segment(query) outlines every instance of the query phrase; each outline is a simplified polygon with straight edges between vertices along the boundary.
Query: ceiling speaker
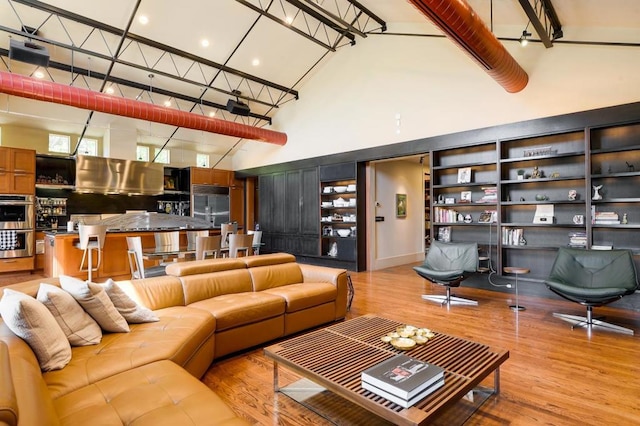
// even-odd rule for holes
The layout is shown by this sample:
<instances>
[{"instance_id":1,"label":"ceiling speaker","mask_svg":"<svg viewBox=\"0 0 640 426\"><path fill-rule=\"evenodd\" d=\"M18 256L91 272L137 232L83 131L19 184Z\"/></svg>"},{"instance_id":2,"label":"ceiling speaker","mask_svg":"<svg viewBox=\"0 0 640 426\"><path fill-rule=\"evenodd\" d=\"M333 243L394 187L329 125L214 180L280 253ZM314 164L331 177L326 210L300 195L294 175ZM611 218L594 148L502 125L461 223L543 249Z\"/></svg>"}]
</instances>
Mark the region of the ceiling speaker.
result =
<instances>
[{"instance_id":1,"label":"ceiling speaker","mask_svg":"<svg viewBox=\"0 0 640 426\"><path fill-rule=\"evenodd\" d=\"M10 41L9 58L39 66L48 67L49 63L49 53L47 48L43 46L37 45L31 42L24 42L11 39Z\"/></svg>"},{"instance_id":2,"label":"ceiling speaker","mask_svg":"<svg viewBox=\"0 0 640 426\"><path fill-rule=\"evenodd\" d=\"M250 112L250 110L249 106L241 102L230 99L227 103L226 109L230 112L234 114L244 116L248 116Z\"/></svg>"}]
</instances>

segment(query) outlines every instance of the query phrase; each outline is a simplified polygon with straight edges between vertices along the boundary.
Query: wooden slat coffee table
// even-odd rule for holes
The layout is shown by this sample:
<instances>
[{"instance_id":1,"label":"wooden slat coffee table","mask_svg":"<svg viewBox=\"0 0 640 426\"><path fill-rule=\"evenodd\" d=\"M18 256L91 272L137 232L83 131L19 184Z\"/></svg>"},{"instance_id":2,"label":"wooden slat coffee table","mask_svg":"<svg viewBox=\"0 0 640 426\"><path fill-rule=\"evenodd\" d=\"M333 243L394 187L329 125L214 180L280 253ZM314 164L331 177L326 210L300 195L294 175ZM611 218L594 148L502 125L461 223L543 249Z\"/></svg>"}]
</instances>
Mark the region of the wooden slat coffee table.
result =
<instances>
[{"instance_id":1,"label":"wooden slat coffee table","mask_svg":"<svg viewBox=\"0 0 640 426\"><path fill-rule=\"evenodd\" d=\"M474 389L493 372L493 388L489 389L486 396L499 394L499 367L509 356L509 351L492 349L486 345L438 333L425 344L403 352L409 356L435 364L445 369L445 385L410 408L404 408L362 388L360 374L364 370L402 352L381 341L380 337L395 329L403 323L371 315L366 315L289 339L265 348L265 355L274 360L274 387L276 391L284 391L278 382L278 367L283 366L358 407L398 425L422 425L436 421L449 424L467 420L469 409L462 419L450 419L458 414L451 407L472 396ZM477 400L472 410L478 408Z\"/></svg>"}]
</instances>

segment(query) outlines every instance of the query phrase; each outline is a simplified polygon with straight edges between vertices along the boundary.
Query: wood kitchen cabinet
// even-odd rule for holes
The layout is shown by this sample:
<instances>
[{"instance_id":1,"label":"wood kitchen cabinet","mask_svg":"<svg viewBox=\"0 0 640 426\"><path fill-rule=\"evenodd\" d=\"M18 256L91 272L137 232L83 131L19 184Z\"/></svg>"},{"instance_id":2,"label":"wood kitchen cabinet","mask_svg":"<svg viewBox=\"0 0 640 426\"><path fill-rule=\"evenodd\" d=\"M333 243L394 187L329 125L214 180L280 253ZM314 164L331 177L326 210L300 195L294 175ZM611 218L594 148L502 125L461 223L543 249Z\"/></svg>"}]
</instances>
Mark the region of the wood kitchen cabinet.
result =
<instances>
[{"instance_id":1,"label":"wood kitchen cabinet","mask_svg":"<svg viewBox=\"0 0 640 426\"><path fill-rule=\"evenodd\" d=\"M35 150L31 150L6 147L0 147L0 193L7 194L35 194Z\"/></svg>"},{"instance_id":2,"label":"wood kitchen cabinet","mask_svg":"<svg viewBox=\"0 0 640 426\"><path fill-rule=\"evenodd\" d=\"M191 167L191 184L203 184L225 186L232 186L233 182L233 171L225 170L197 167Z\"/></svg>"}]
</instances>

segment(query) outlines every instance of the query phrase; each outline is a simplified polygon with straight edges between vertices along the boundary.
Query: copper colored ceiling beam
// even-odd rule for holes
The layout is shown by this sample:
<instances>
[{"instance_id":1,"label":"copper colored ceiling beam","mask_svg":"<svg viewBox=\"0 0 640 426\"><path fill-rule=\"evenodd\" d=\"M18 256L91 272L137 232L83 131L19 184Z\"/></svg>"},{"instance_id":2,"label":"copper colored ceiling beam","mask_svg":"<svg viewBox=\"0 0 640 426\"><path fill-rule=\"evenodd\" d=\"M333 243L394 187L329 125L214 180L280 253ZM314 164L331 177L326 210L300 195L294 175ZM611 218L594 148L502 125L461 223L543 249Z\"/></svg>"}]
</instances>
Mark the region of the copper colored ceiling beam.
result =
<instances>
[{"instance_id":1,"label":"copper colored ceiling beam","mask_svg":"<svg viewBox=\"0 0 640 426\"><path fill-rule=\"evenodd\" d=\"M287 141L286 133L279 132L204 116L139 101L127 99L89 90L36 79L16 74L5 72L0 72L0 92L11 95L70 106L110 114L165 124L213 133L270 143L278 145L285 145Z\"/></svg>"},{"instance_id":2,"label":"copper colored ceiling beam","mask_svg":"<svg viewBox=\"0 0 640 426\"><path fill-rule=\"evenodd\" d=\"M465 0L408 0L434 24L442 30L448 38L454 42L482 67L486 70L486 72L508 92L515 93L525 88L528 82L528 75L507 51L502 44L487 27Z\"/></svg>"}]
</instances>

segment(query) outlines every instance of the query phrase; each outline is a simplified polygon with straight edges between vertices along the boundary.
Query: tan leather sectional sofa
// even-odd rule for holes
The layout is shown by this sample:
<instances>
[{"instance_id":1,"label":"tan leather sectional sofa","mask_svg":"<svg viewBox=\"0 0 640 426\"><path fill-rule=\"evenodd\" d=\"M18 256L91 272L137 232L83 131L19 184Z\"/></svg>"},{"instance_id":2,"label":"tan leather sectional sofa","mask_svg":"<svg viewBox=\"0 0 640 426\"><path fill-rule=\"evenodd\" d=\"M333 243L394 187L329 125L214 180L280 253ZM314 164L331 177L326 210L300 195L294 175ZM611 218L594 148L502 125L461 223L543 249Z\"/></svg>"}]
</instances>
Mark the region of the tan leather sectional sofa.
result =
<instances>
[{"instance_id":1,"label":"tan leather sectional sofa","mask_svg":"<svg viewBox=\"0 0 640 426\"><path fill-rule=\"evenodd\" d=\"M153 310L160 321L141 324L130 324L130 333L104 333L99 345L72 347L71 363L59 370L41 372L37 359L27 343L11 332L0 319L0 425L106 425L117 424L140 425L234 425L249 424L233 412L216 393L199 381L214 359L313 327L344 318L347 308L348 287L346 270L298 264L293 256L286 254L272 254L235 259L222 259L175 263L167 267L167 276L117 283L137 302ZM9 286L34 296L41 282L56 283L55 279L33 281Z\"/></svg>"}]
</instances>

